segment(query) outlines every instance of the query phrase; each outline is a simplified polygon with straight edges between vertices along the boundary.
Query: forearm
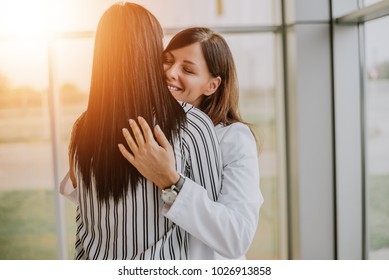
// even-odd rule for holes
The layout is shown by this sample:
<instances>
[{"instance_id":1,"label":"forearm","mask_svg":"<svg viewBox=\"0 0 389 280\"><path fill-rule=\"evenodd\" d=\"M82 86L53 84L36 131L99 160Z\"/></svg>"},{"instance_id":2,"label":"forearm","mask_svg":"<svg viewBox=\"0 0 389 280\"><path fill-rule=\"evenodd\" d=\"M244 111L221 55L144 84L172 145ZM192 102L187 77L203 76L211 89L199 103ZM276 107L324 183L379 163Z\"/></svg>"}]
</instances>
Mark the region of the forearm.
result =
<instances>
[{"instance_id":1,"label":"forearm","mask_svg":"<svg viewBox=\"0 0 389 280\"><path fill-rule=\"evenodd\" d=\"M263 202L260 186L258 160L255 141L249 129L243 125L234 125L220 130L224 164L221 190L218 191L217 199L214 199L210 184L203 183L197 178L193 177L195 182L188 180L182 189L179 195L166 215L183 228L224 257L231 258L237 258L246 253L255 234L259 218L259 209ZM244 145L236 145L236 141Z\"/></svg>"},{"instance_id":2,"label":"forearm","mask_svg":"<svg viewBox=\"0 0 389 280\"><path fill-rule=\"evenodd\" d=\"M191 180L186 178L184 186L176 200L170 208L165 207L165 216L184 229L211 248L224 257L229 258L238 258L245 254L251 243L257 227L259 206L258 199L255 198L251 201L247 200L243 201L231 201L225 204L211 200L205 189ZM229 200L221 195L223 201Z\"/></svg>"}]
</instances>

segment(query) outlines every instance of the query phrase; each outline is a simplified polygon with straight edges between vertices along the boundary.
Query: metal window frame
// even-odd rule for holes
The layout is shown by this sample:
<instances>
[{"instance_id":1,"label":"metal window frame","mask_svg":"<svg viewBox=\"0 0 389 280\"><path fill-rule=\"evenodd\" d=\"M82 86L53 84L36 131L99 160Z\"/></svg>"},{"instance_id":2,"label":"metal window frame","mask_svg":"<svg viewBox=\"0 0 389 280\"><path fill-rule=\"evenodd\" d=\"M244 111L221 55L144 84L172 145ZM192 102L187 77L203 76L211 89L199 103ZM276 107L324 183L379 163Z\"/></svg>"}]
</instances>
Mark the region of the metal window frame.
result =
<instances>
[{"instance_id":1,"label":"metal window frame","mask_svg":"<svg viewBox=\"0 0 389 280\"><path fill-rule=\"evenodd\" d=\"M338 220L337 225L338 229L337 236L339 246L337 250L339 258L344 259L356 258L361 259L368 259L368 231L366 191L365 132L365 85L366 75L364 39L364 22L380 18L389 15L389 1L386 0L358 9L362 4L360 0L349 4L355 6L349 13L337 17L333 19L335 40L339 43L334 45L334 52L340 56L342 60L334 70L341 68L342 70L334 73L335 87L335 95L338 99L338 106L336 124L339 128L337 132L338 137L337 146L337 189L338 199L337 204ZM354 116L354 119L347 119L343 110ZM354 75L356 83L349 78ZM352 89L359 94L351 94ZM350 53L355 52L351 60ZM349 147L353 147L352 154ZM355 246L348 246L351 242ZM356 45L358 52L354 51ZM342 142L341 138L348 140ZM348 203L343 203L347 199ZM357 135L357 141L354 140Z\"/></svg>"},{"instance_id":2,"label":"metal window frame","mask_svg":"<svg viewBox=\"0 0 389 280\"><path fill-rule=\"evenodd\" d=\"M339 17L335 18L335 22L339 24L351 24L362 23L382 17L387 16L389 15L389 2L388 0L384 0L360 9L355 10L349 13Z\"/></svg>"}]
</instances>

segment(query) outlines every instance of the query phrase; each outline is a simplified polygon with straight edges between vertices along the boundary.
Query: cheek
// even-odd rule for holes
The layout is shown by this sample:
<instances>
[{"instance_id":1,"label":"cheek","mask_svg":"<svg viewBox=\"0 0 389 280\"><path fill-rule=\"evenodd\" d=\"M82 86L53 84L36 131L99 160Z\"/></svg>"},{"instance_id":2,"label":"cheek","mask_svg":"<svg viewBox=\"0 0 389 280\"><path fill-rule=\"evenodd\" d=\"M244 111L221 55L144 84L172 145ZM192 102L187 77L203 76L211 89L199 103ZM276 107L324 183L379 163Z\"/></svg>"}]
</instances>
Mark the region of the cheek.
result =
<instances>
[{"instance_id":1,"label":"cheek","mask_svg":"<svg viewBox=\"0 0 389 280\"><path fill-rule=\"evenodd\" d=\"M185 86L187 91L189 91L194 94L198 94L202 92L202 88L204 87L204 82L200 79L196 79L192 77L190 78L185 79Z\"/></svg>"}]
</instances>

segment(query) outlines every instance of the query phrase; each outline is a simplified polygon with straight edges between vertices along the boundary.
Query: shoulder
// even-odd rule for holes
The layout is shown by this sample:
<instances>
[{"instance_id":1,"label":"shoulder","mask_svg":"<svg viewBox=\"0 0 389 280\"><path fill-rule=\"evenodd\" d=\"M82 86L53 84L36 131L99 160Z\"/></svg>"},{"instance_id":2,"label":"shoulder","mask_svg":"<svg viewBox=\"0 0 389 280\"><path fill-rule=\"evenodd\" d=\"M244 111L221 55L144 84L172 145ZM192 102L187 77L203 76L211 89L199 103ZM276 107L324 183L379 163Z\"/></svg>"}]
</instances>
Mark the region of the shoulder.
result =
<instances>
[{"instance_id":1,"label":"shoulder","mask_svg":"<svg viewBox=\"0 0 389 280\"><path fill-rule=\"evenodd\" d=\"M238 143L242 142L245 143L254 143L256 142L253 134L248 126L240 122L237 122L227 126L221 125L220 124L216 126L216 129L218 137L220 142L230 142L232 141Z\"/></svg>"},{"instance_id":2,"label":"shoulder","mask_svg":"<svg viewBox=\"0 0 389 280\"><path fill-rule=\"evenodd\" d=\"M253 156L257 157L257 144L254 136L249 127L242 123L238 122L227 126L219 125L216 126L216 130L222 152L223 156L223 161L226 163L247 156L251 157Z\"/></svg>"}]
</instances>

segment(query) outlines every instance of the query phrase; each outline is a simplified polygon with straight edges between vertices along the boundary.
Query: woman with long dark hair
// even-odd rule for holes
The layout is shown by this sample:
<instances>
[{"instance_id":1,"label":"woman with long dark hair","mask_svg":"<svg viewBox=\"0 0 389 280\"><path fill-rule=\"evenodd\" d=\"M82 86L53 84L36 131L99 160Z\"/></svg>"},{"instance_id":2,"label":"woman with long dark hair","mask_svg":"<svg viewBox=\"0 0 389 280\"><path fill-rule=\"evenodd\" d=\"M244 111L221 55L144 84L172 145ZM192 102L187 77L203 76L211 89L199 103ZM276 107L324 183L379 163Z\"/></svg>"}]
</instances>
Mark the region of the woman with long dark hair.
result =
<instances>
[{"instance_id":1,"label":"woman with long dark hair","mask_svg":"<svg viewBox=\"0 0 389 280\"><path fill-rule=\"evenodd\" d=\"M133 165L129 165L118 149L118 143L124 143L122 128L128 124L128 120L140 116L165 134L168 142L172 145L173 167L197 182L207 184L214 193L219 193L221 171L219 147L212 123L206 115L192 106L178 102L171 96L164 77L162 56L163 48L161 27L155 17L148 11L139 5L130 3L120 3L112 6L104 13L98 25L95 41L90 94L87 110L79 117L73 128L69 152L70 177L76 192L77 208L76 259L188 259L189 234L170 220L163 216L162 209L165 201L169 199L169 194L165 194L151 182L144 178Z\"/></svg>"}]
</instances>

